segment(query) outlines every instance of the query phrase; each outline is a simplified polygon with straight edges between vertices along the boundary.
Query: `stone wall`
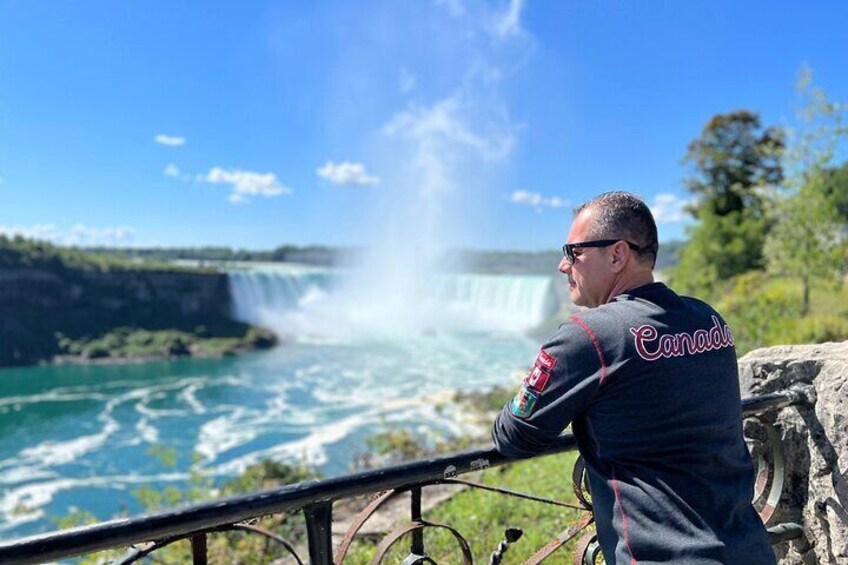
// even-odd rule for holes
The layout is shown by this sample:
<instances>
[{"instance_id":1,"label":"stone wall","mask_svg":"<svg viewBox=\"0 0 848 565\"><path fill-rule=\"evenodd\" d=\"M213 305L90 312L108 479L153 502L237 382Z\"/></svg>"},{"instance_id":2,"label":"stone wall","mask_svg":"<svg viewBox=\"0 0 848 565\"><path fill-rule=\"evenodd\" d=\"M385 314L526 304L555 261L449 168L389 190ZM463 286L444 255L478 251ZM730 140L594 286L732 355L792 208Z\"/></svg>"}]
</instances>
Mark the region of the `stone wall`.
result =
<instances>
[{"instance_id":1,"label":"stone wall","mask_svg":"<svg viewBox=\"0 0 848 565\"><path fill-rule=\"evenodd\" d=\"M803 525L804 538L777 546L781 564L848 564L848 341L839 343L774 347L755 350L739 360L742 397L784 390L790 387L806 387L814 404L810 407L788 407L768 417L778 428L782 437L786 460L786 483L781 501L772 523L793 522Z\"/></svg>"}]
</instances>

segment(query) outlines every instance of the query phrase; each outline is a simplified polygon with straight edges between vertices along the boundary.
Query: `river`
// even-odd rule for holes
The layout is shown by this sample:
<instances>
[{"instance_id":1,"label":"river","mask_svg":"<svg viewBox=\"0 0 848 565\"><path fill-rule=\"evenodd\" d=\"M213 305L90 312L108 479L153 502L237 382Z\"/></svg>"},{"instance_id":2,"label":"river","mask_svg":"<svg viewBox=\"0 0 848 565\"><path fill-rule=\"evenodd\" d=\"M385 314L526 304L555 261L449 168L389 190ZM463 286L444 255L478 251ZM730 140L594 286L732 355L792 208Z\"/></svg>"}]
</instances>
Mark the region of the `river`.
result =
<instances>
[{"instance_id":1,"label":"river","mask_svg":"<svg viewBox=\"0 0 848 565\"><path fill-rule=\"evenodd\" d=\"M330 476L348 472L354 454L366 451L366 439L383 429L402 427L434 437L457 436L471 432L458 407L434 401L432 396L447 390L479 391L497 385L517 385L514 374L532 364L538 344L524 336L524 326L550 315L549 285L543 278L455 278L445 281L438 293L444 310L475 321L464 326L429 319L423 331L369 332L349 323L338 333L317 332L315 323L300 326L316 316L309 307L333 294L333 276L311 270L256 269L233 274L239 316L268 324L283 324L297 335L273 350L235 357L107 366L48 366L0 370L0 538L11 538L55 529L55 519L81 508L104 520L122 512L137 513L141 510L133 492L141 486L185 486L191 469L218 478L234 476L250 464L263 458L305 463ZM176 465L170 465L152 454L159 445L177 451ZM307 273L313 282L301 284L293 280ZM330 311L341 312L337 303Z\"/></svg>"}]
</instances>

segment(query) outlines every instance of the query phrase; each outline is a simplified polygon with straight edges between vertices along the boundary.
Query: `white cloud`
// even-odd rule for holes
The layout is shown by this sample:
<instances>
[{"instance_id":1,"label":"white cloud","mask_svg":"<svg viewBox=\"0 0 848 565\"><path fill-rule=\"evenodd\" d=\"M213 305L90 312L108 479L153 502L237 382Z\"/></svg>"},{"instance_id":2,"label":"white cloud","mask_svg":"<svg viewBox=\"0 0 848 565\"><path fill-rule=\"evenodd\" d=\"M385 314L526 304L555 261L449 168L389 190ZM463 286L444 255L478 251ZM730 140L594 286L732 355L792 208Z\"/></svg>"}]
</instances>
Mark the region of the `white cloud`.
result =
<instances>
[{"instance_id":1,"label":"white cloud","mask_svg":"<svg viewBox=\"0 0 848 565\"><path fill-rule=\"evenodd\" d=\"M275 173L263 173L241 170L227 170L220 167L213 167L204 178L205 182L212 184L227 184L232 186L232 191L229 197L230 203L246 203L249 196L257 196L272 197L291 193L292 189L281 184Z\"/></svg>"},{"instance_id":2,"label":"white cloud","mask_svg":"<svg viewBox=\"0 0 848 565\"><path fill-rule=\"evenodd\" d=\"M400 72L399 81L399 88L400 92L404 94L409 92L414 89L417 84L417 75L405 68L402 68Z\"/></svg>"},{"instance_id":3,"label":"white cloud","mask_svg":"<svg viewBox=\"0 0 848 565\"><path fill-rule=\"evenodd\" d=\"M316 171L319 177L323 178L336 185L348 185L365 186L378 184L380 181L379 177L368 174L363 164L346 161L336 164L329 160L325 165Z\"/></svg>"},{"instance_id":4,"label":"white cloud","mask_svg":"<svg viewBox=\"0 0 848 565\"><path fill-rule=\"evenodd\" d=\"M519 190L512 193L509 199L511 203L533 206L540 212L543 208L561 208L569 205L569 201L556 196L550 197L543 197L541 194L524 190Z\"/></svg>"},{"instance_id":5,"label":"white cloud","mask_svg":"<svg viewBox=\"0 0 848 565\"><path fill-rule=\"evenodd\" d=\"M163 169L163 174L166 176L173 177L175 178L180 176L180 170L174 163L170 163Z\"/></svg>"},{"instance_id":6,"label":"white cloud","mask_svg":"<svg viewBox=\"0 0 848 565\"><path fill-rule=\"evenodd\" d=\"M524 0L510 0L509 5L505 13L498 17L494 25L494 30L495 34L501 37L505 37L517 35L522 31L520 21L521 12L523 7Z\"/></svg>"},{"instance_id":7,"label":"white cloud","mask_svg":"<svg viewBox=\"0 0 848 565\"><path fill-rule=\"evenodd\" d=\"M154 137L154 142L160 144L168 146L181 146L185 144L186 140L184 137L176 136L172 136L165 134L159 134Z\"/></svg>"},{"instance_id":8,"label":"white cloud","mask_svg":"<svg viewBox=\"0 0 848 565\"><path fill-rule=\"evenodd\" d=\"M655 196L652 204L649 206L657 224L680 223L689 217L685 208L690 202L671 193L660 193Z\"/></svg>"},{"instance_id":9,"label":"white cloud","mask_svg":"<svg viewBox=\"0 0 848 565\"><path fill-rule=\"evenodd\" d=\"M79 223L66 230L62 229L53 224L36 224L28 226L0 226L0 234L11 236L19 235L30 239L45 240L59 245L72 246L126 246L133 242L134 229L126 226L94 227Z\"/></svg>"}]
</instances>

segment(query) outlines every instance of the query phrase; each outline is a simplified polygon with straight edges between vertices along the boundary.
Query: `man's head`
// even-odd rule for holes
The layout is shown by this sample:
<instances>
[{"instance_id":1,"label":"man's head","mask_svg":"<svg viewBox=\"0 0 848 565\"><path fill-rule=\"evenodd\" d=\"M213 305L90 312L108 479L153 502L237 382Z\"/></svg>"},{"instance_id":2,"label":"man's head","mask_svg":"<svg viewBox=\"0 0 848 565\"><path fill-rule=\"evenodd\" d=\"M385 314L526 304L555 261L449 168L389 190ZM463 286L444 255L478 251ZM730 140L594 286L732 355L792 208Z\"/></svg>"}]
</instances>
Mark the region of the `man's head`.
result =
<instances>
[{"instance_id":1,"label":"man's head","mask_svg":"<svg viewBox=\"0 0 848 565\"><path fill-rule=\"evenodd\" d=\"M576 305L594 307L606 303L614 296L624 291L653 281L652 270L656 260L658 242L656 225L650 210L644 202L633 194L624 192L607 192L578 207L566 243L563 248L565 257L560 261L559 270L568 276L571 298Z\"/></svg>"}]
</instances>

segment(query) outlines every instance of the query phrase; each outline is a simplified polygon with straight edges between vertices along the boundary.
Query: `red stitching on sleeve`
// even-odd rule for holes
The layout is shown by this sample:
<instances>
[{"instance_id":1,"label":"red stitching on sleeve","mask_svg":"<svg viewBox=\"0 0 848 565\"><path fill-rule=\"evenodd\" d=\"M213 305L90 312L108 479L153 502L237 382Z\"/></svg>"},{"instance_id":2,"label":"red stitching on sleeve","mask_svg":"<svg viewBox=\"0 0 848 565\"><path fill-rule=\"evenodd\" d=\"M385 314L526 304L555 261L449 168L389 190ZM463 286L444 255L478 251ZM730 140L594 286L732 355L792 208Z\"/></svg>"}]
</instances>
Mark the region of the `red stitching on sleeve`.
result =
<instances>
[{"instance_id":1,"label":"red stitching on sleeve","mask_svg":"<svg viewBox=\"0 0 848 565\"><path fill-rule=\"evenodd\" d=\"M601 366L601 372L600 385L603 385L607 377L607 368L600 343L597 337L590 327L581 319L575 315L570 318L581 327L591 340L598 354Z\"/></svg>"}]
</instances>

